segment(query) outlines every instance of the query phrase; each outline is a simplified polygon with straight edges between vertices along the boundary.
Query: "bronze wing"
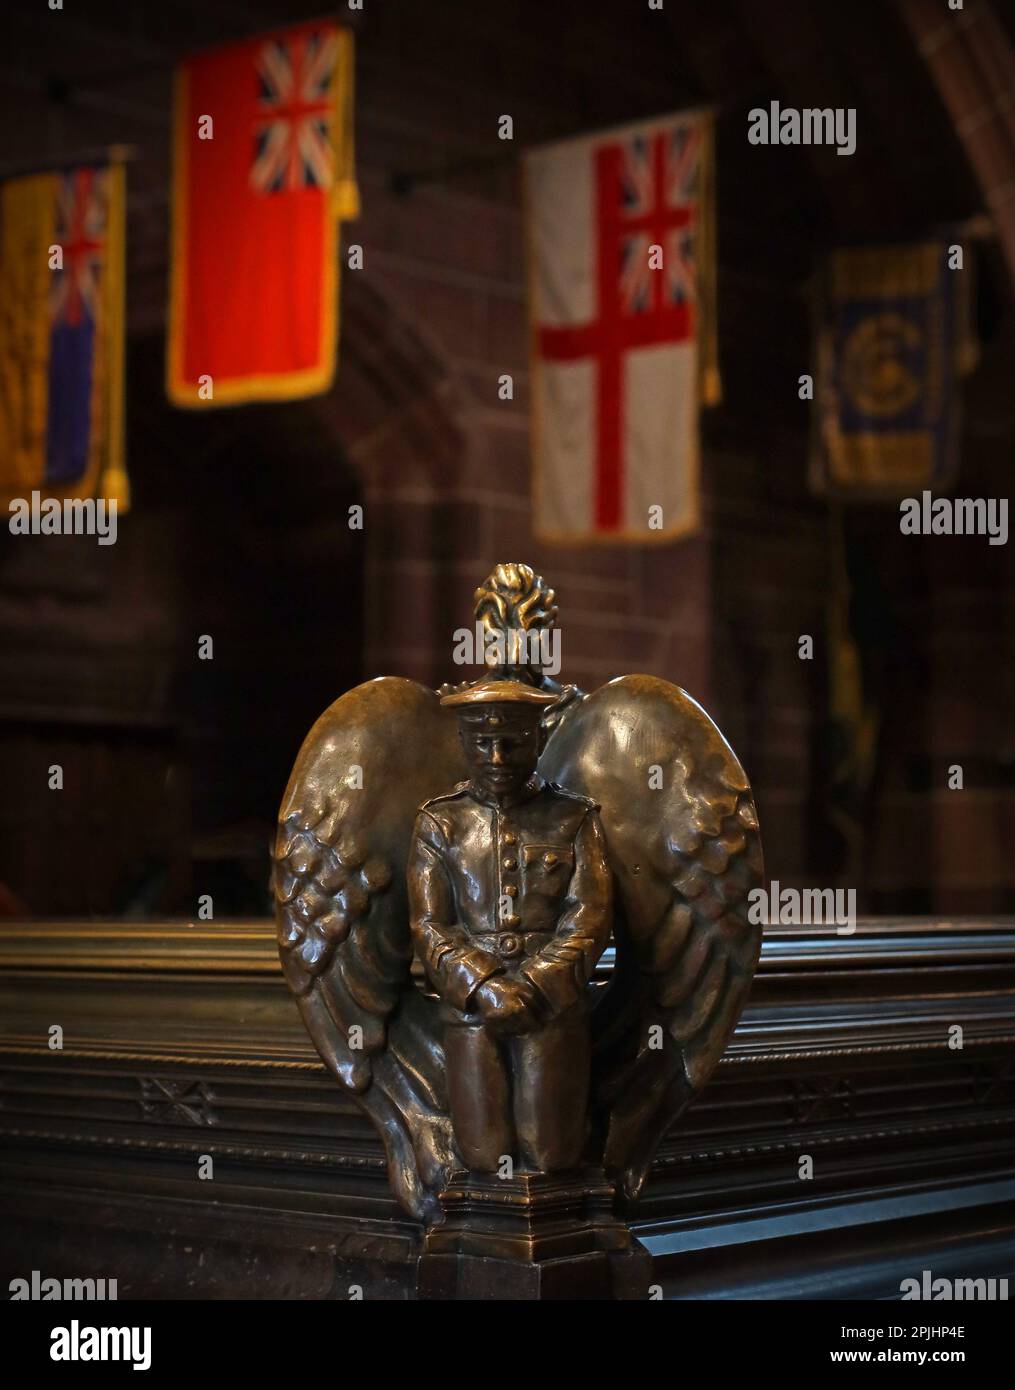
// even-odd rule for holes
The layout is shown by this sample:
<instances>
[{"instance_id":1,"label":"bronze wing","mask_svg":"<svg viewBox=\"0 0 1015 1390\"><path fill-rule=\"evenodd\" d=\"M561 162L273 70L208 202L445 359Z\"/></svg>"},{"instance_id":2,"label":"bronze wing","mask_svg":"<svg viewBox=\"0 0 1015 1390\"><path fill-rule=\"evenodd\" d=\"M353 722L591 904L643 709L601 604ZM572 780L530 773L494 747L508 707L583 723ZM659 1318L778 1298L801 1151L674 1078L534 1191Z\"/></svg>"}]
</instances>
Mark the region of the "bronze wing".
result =
<instances>
[{"instance_id":1,"label":"bronze wing","mask_svg":"<svg viewBox=\"0 0 1015 1390\"><path fill-rule=\"evenodd\" d=\"M716 725L690 695L661 679L637 674L613 680L574 706L549 739L539 767L543 775L598 802L616 884L615 969L611 984L594 1010L593 1118L595 1138L607 1170L628 1197L637 1196L662 1136L705 1082L726 1047L749 991L760 948L761 927L747 922L748 893L763 882L762 852L756 812L746 774Z\"/></svg>"},{"instance_id":2,"label":"bronze wing","mask_svg":"<svg viewBox=\"0 0 1015 1390\"><path fill-rule=\"evenodd\" d=\"M391 1185L404 1208L422 1220L437 1218L436 1198L455 1164L436 1004L413 985L405 866L416 809L424 800L447 791L465 775L453 713L441 709L435 692L401 678L380 678L356 687L334 702L313 726L298 755L280 810L272 877L281 961L305 1024L324 1062L376 1124L385 1142Z\"/></svg>"}]
</instances>

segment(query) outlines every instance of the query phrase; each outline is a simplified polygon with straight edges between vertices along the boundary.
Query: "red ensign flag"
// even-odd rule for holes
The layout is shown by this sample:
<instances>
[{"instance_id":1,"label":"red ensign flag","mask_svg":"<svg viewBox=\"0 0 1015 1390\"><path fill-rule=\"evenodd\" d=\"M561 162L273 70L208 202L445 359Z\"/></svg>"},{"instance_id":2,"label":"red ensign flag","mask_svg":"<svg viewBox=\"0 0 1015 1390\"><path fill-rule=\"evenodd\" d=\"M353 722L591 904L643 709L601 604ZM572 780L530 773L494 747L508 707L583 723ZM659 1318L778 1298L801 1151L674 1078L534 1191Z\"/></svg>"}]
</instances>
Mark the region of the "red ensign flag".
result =
<instances>
[{"instance_id":1,"label":"red ensign flag","mask_svg":"<svg viewBox=\"0 0 1015 1390\"><path fill-rule=\"evenodd\" d=\"M335 23L321 19L191 57L177 70L174 121L173 241L166 387L173 403L195 407L300 397L326 390L333 379L337 338L338 220L355 216L359 206L352 165L352 36Z\"/></svg>"}]
</instances>

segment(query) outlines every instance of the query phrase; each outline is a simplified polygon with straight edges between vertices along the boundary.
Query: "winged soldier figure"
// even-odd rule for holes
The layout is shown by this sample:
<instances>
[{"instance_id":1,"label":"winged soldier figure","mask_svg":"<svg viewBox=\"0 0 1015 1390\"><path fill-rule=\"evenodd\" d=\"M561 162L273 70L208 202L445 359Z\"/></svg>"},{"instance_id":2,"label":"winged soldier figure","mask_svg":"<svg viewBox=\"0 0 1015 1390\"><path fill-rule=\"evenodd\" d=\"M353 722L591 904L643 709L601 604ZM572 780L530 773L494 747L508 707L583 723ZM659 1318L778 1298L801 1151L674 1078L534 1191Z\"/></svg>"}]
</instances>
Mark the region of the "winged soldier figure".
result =
<instances>
[{"instance_id":1,"label":"winged soldier figure","mask_svg":"<svg viewBox=\"0 0 1015 1390\"><path fill-rule=\"evenodd\" d=\"M502 564L476 589L476 619L488 641L485 678L432 691L405 678L380 677L336 699L314 725L299 752L280 811L272 873L282 965L309 1033L325 1063L377 1126L385 1144L391 1185L403 1208L429 1226L441 1220L440 1196L455 1171L493 1168L506 1153L527 1171L556 1171L583 1164L602 1168L627 1200L637 1198L660 1140L705 1082L724 1051L746 999L759 954L761 929L748 921L748 894L763 881L761 841L748 779L730 747L702 707L677 686L648 675L619 676L589 695L548 675L539 638L556 625L555 593L525 564ZM612 938L614 967L597 980L595 964Z\"/></svg>"}]
</instances>

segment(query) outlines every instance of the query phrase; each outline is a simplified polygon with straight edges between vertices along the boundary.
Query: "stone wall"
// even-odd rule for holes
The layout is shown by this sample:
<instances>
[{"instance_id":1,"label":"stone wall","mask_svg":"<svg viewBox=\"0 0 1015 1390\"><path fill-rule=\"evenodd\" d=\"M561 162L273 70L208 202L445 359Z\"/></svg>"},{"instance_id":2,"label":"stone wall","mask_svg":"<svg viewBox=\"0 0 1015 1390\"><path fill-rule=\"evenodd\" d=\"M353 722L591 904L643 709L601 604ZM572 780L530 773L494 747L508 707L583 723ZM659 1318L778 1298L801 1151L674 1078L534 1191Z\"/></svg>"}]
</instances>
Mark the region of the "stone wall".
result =
<instances>
[{"instance_id":1,"label":"stone wall","mask_svg":"<svg viewBox=\"0 0 1015 1390\"><path fill-rule=\"evenodd\" d=\"M344 273L341 366L336 388L318 401L186 417L167 406L160 385L167 261L170 73L175 54L251 32L256 22L239 6L190 2L148 7L89 5L87 15L21 15L19 119L0 128L0 164L32 164L111 142L133 144L129 217L130 453L137 504L117 571L101 574L91 599L64 593L74 556L17 579L25 561L0 548L0 647L30 627L27 662L0 655L0 704L20 749L26 710L44 709L49 730L80 717L77 670L103 672L93 723L160 726L196 778L194 817L205 836L239 820L238 800L213 794L244 762L243 745L268 749L260 776L240 777L255 828L270 823L275 785L313 715L350 681L386 671L437 683L451 674L452 631L470 620L472 589L497 560L528 560L558 589L566 677L590 688L621 671L648 670L678 682L708 706L756 782L770 873L785 883L856 886L867 910L998 911L1013 904L1011 683L1012 575L1008 551L974 540L901 541L892 509L851 509L846 522L854 564L872 577L886 621L873 640L883 692L884 748L863 846L848 852L825 825L826 605L832 582L828 509L806 491L811 407L797 399L797 377L809 368L809 280L822 251L842 240L913 234L979 211L961 147L903 25L888 5L814 8L796 0L765 5L668 3L661 14L638 4L366 3L358 28L357 143L363 214L344 234L364 247L364 270ZM517 153L524 146L707 101L717 107L722 404L702 416L704 521L700 535L666 547L627 548L538 546L531 537L524 245ZM1014 309L999 254L983 245L984 357L968 387L960 488L986 496L1005 495L1015 420L1009 382ZM857 106L861 146L854 161L825 150L757 150L746 145L746 110L774 98L825 106L839 93ZM193 703L195 634L214 626L234 658L228 693ZM33 788L22 749L12 764L27 781L0 813L7 828L30 801L45 832L48 803ZM43 873L21 882L17 855L0 872L36 911L54 910ZM305 16L297 4L265 0L256 16L264 25ZM221 482L201 493L205 520L194 530L195 484L212 468ZM364 532L347 532L344 510L356 498L367 507ZM945 789L951 763L968 769L963 793ZM514 117L514 145L496 139L500 115ZM815 636L815 660L797 658L802 633ZM514 400L497 399L500 374L513 375Z\"/></svg>"}]
</instances>

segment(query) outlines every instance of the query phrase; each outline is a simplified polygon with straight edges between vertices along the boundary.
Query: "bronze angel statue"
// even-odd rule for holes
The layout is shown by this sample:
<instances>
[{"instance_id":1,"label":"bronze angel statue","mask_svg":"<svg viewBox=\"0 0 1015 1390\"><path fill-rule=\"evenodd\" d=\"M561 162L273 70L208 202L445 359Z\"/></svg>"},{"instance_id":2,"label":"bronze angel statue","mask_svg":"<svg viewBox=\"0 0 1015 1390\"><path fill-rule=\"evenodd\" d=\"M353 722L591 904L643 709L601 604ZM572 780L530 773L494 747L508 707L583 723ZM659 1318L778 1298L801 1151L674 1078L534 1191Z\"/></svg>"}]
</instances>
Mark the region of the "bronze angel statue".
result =
<instances>
[{"instance_id":1,"label":"bronze angel statue","mask_svg":"<svg viewBox=\"0 0 1015 1390\"><path fill-rule=\"evenodd\" d=\"M747 776L719 729L684 690L650 675L622 676L587 694L548 675L546 656L557 615L554 592L525 564L502 564L476 590L476 617L488 668L482 680L431 690L411 680L382 676L336 699L313 726L298 756L280 811L272 871L282 964L308 1030L326 1065L372 1119L385 1143L391 1185L403 1208L429 1226L441 1220L440 1196L456 1171L492 1171L506 1155L525 1172L601 1168L627 1200L638 1196L659 1142L714 1070L743 1008L760 950L760 927L748 921L748 894L763 881L759 828ZM612 941L612 971L595 968Z\"/></svg>"}]
</instances>

